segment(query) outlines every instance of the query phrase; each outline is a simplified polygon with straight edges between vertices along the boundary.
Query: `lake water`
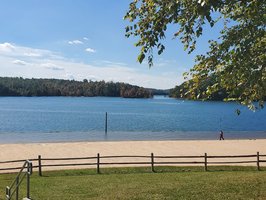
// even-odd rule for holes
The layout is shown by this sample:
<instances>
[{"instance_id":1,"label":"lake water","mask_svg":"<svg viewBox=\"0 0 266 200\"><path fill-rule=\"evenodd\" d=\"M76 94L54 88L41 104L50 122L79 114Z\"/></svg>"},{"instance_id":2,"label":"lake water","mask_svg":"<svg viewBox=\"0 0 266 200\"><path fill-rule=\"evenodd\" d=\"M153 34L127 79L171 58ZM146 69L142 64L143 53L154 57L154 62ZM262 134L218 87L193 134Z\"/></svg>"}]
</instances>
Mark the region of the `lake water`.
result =
<instances>
[{"instance_id":1,"label":"lake water","mask_svg":"<svg viewBox=\"0 0 266 200\"><path fill-rule=\"evenodd\" d=\"M217 139L221 128L224 132L225 138L247 138L251 139L260 138L266 138L266 109L253 112L235 103L215 102L187 101L168 98L161 96L156 96L152 99L130 99L107 97L8 97L0 97L0 143L35 142L77 141L121 140L163 140L186 139ZM105 112L108 112L108 133L105 135ZM241 115L237 116L235 113L236 108L241 110Z\"/></svg>"}]
</instances>

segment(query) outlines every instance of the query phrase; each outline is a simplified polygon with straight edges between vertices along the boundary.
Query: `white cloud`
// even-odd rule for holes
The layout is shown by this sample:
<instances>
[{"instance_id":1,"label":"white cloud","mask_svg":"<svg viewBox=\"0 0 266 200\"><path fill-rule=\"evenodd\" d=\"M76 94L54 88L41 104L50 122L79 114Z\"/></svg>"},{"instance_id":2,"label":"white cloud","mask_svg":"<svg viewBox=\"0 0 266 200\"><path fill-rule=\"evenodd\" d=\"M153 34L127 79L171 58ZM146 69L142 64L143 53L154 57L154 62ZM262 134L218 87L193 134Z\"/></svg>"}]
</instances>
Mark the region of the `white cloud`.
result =
<instances>
[{"instance_id":1,"label":"white cloud","mask_svg":"<svg viewBox=\"0 0 266 200\"><path fill-rule=\"evenodd\" d=\"M103 65L110 66L127 66L127 64L125 63L120 62L116 62L105 60L101 61L100 61Z\"/></svg>"},{"instance_id":2,"label":"white cloud","mask_svg":"<svg viewBox=\"0 0 266 200\"><path fill-rule=\"evenodd\" d=\"M62 56L58 53L47 50L42 49L38 49L29 47L19 46L14 44L6 43L0 43L0 51L1 55L4 55L15 58L16 59L21 58L30 59L30 57L33 57L58 59L62 58Z\"/></svg>"},{"instance_id":3,"label":"white cloud","mask_svg":"<svg viewBox=\"0 0 266 200\"><path fill-rule=\"evenodd\" d=\"M7 43L4 43L0 44L0 51L3 52L10 52L14 50L15 48L12 44L5 42Z\"/></svg>"},{"instance_id":4,"label":"white cloud","mask_svg":"<svg viewBox=\"0 0 266 200\"><path fill-rule=\"evenodd\" d=\"M73 74L67 73L66 72L65 77L66 79L75 80L75 76Z\"/></svg>"},{"instance_id":5,"label":"white cloud","mask_svg":"<svg viewBox=\"0 0 266 200\"><path fill-rule=\"evenodd\" d=\"M144 67L138 68L130 66L125 63L103 60L98 62L99 64L92 62L94 64L86 64L74 61L69 58L63 57L56 53L48 50L31 48L8 43L0 44L0 51L5 50L5 53L1 52L0 55L0 76L33 78L50 78L83 80L84 79L99 81L101 80L119 82L124 82L145 87L162 89L174 87L178 81L180 83L181 78L178 77L176 73L165 74L156 72L156 68L149 69ZM18 65L25 65L22 67Z\"/></svg>"},{"instance_id":6,"label":"white cloud","mask_svg":"<svg viewBox=\"0 0 266 200\"><path fill-rule=\"evenodd\" d=\"M86 48L85 51L91 53L95 53L96 51L94 49L90 48Z\"/></svg>"},{"instance_id":7,"label":"white cloud","mask_svg":"<svg viewBox=\"0 0 266 200\"><path fill-rule=\"evenodd\" d=\"M88 41L89 39L87 37L83 37L83 41L84 40Z\"/></svg>"},{"instance_id":8,"label":"white cloud","mask_svg":"<svg viewBox=\"0 0 266 200\"><path fill-rule=\"evenodd\" d=\"M65 69L62 67L60 67L52 63L45 63L41 64L41 66L46 68L47 69L56 70L60 70L58 71L63 70Z\"/></svg>"},{"instance_id":9,"label":"white cloud","mask_svg":"<svg viewBox=\"0 0 266 200\"><path fill-rule=\"evenodd\" d=\"M21 60L15 60L11 63L18 65L27 65L27 63L25 61Z\"/></svg>"},{"instance_id":10,"label":"white cloud","mask_svg":"<svg viewBox=\"0 0 266 200\"><path fill-rule=\"evenodd\" d=\"M30 57L41 57L41 54L36 52L25 52L24 55Z\"/></svg>"},{"instance_id":11,"label":"white cloud","mask_svg":"<svg viewBox=\"0 0 266 200\"><path fill-rule=\"evenodd\" d=\"M68 41L68 44L73 45L83 44L83 42L79 40L74 40L72 41Z\"/></svg>"}]
</instances>

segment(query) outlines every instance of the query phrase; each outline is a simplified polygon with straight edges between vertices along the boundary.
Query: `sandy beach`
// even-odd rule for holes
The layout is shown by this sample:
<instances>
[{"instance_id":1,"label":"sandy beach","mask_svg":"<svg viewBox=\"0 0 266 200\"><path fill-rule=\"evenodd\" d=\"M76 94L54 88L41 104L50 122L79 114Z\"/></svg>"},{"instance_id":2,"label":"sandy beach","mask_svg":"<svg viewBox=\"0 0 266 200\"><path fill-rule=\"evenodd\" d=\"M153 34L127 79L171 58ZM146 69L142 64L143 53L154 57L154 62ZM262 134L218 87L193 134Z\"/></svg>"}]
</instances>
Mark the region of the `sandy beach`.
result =
<instances>
[{"instance_id":1,"label":"sandy beach","mask_svg":"<svg viewBox=\"0 0 266 200\"><path fill-rule=\"evenodd\" d=\"M22 159L32 159L37 158L39 154L44 158L85 157L96 156L99 152L101 156L126 155L138 155L149 156L152 152L158 156L190 155L197 156L204 155L204 153L215 156L226 155L239 155L256 154L256 152L266 155L266 139L259 139L255 140L226 140L222 141L214 140L207 140L175 141L130 141L108 142L79 142L57 143L38 143L16 144L0 144L0 161L4 161ZM145 161L142 159L117 159L115 160L111 159L105 160L106 162L117 161ZM0 164L0 168L2 168L18 166L18 164ZM59 169L59 167L55 168L47 168L47 170L52 170ZM71 161L71 163L84 162L80 160L75 161ZM244 160L253 160L256 158L244 158ZM54 163L59 161L49 161L49 164ZM254 162L248 165L256 165ZM63 161L62 163L68 163L70 162ZM261 163L261 165L265 165L266 163ZM77 169L81 167L73 167ZM223 161L220 158L219 161ZM263 159L266 160L265 156Z\"/></svg>"}]
</instances>

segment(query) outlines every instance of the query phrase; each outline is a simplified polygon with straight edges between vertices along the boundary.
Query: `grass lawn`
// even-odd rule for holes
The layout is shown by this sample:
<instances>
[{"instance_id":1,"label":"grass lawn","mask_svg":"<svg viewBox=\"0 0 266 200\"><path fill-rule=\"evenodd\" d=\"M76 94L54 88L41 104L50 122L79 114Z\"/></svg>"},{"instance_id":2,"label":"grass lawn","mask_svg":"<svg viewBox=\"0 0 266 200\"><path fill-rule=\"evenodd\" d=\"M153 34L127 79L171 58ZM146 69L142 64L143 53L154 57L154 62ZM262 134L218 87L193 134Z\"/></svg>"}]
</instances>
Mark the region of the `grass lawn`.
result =
<instances>
[{"instance_id":1,"label":"grass lawn","mask_svg":"<svg viewBox=\"0 0 266 200\"><path fill-rule=\"evenodd\" d=\"M234 200L239 199L266 199L266 169L264 168L258 172L252 167L210 167L208 172L203 172L201 167L156 167L157 173L151 173L149 168L139 167L141 168L110 168L102 169L100 174L96 174L94 170L90 169L86 170L66 170L47 172L43 172L43 177L39 177L35 171L31 178L31 198L37 200L65 200L104 199L179 199L183 200L188 199L205 200L209 199L214 200L214 199L223 200L230 199ZM5 200L5 187L11 184L17 174L2 174L0 177L0 199ZM25 198L25 182L21 187L22 190L20 196Z\"/></svg>"}]
</instances>

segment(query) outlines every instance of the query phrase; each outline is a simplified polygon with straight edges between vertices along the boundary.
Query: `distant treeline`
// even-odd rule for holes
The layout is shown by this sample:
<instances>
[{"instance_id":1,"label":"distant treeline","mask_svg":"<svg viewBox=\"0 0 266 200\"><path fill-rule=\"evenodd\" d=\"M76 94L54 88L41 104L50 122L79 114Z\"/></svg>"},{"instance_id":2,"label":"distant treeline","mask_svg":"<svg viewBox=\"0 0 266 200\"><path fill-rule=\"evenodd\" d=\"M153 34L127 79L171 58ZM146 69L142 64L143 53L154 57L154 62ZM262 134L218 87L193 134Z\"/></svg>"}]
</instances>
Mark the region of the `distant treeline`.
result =
<instances>
[{"instance_id":1,"label":"distant treeline","mask_svg":"<svg viewBox=\"0 0 266 200\"><path fill-rule=\"evenodd\" d=\"M148 90L154 95L161 95L168 96L169 95L169 91L171 90L167 89L163 89L165 90L161 89L157 89L147 88L147 90Z\"/></svg>"},{"instance_id":2,"label":"distant treeline","mask_svg":"<svg viewBox=\"0 0 266 200\"><path fill-rule=\"evenodd\" d=\"M28 79L20 78L0 77L0 96L83 96L87 97L100 96L121 97L128 98L148 98L152 97L151 91L144 88L124 83L119 83L100 81L88 81L86 78L82 81L67 80L53 79L34 79L36 78Z\"/></svg>"}]
</instances>

